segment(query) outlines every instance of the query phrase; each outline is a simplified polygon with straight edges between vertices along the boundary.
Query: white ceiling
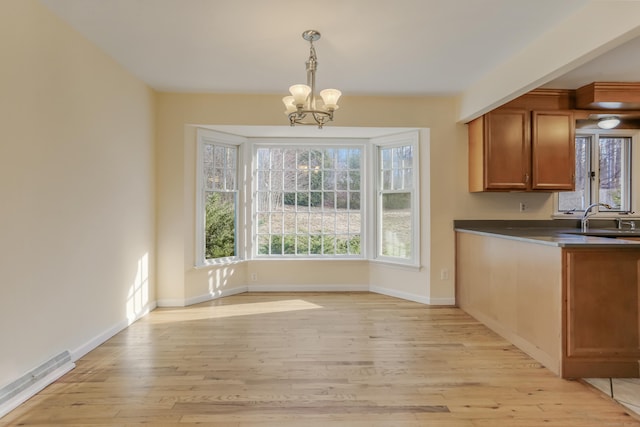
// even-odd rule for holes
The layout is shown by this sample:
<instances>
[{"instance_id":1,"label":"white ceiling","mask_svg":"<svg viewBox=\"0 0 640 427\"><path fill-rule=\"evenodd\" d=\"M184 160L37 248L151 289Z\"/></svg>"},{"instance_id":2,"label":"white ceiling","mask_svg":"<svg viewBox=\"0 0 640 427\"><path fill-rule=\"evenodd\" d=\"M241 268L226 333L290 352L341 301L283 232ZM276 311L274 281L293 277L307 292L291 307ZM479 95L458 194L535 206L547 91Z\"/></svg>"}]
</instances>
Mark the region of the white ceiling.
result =
<instances>
[{"instance_id":1,"label":"white ceiling","mask_svg":"<svg viewBox=\"0 0 640 427\"><path fill-rule=\"evenodd\" d=\"M314 1L292 0L40 0L51 10L135 75L157 90L164 91L285 94L290 84L306 82L305 64L309 51L308 43L300 37L303 30L314 29L322 32L322 38L315 44L319 62L317 88L336 87L346 94L369 95L432 95L461 93L540 36L585 5L589 0L333 0ZM576 88L592 81L640 81L640 37L549 83L547 87Z\"/></svg>"}]
</instances>

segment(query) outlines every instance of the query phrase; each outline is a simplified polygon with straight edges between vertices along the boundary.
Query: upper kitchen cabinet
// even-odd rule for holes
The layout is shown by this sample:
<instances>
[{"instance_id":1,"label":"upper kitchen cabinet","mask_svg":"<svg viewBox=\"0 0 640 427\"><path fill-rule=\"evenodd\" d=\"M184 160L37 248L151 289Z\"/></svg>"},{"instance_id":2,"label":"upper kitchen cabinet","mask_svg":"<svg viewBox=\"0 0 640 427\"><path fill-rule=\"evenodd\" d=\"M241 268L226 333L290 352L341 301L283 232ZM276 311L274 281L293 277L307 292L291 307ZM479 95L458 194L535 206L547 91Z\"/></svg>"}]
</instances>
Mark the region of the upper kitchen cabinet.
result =
<instances>
[{"instance_id":1,"label":"upper kitchen cabinet","mask_svg":"<svg viewBox=\"0 0 640 427\"><path fill-rule=\"evenodd\" d=\"M530 119L528 111L518 110L498 110L486 114L469 123L469 192L512 190L526 190L529 186L531 146L530 131Z\"/></svg>"},{"instance_id":2,"label":"upper kitchen cabinet","mask_svg":"<svg viewBox=\"0 0 640 427\"><path fill-rule=\"evenodd\" d=\"M575 120L570 109L571 101L567 91L535 90L468 123L469 139L469 191L474 192L497 191L570 191L574 189L575 158Z\"/></svg>"},{"instance_id":3,"label":"upper kitchen cabinet","mask_svg":"<svg viewBox=\"0 0 640 427\"><path fill-rule=\"evenodd\" d=\"M531 172L532 182L531 189L536 190L559 191L573 191L575 187L575 120L572 111L533 111L532 116L532 168Z\"/></svg>"}]
</instances>

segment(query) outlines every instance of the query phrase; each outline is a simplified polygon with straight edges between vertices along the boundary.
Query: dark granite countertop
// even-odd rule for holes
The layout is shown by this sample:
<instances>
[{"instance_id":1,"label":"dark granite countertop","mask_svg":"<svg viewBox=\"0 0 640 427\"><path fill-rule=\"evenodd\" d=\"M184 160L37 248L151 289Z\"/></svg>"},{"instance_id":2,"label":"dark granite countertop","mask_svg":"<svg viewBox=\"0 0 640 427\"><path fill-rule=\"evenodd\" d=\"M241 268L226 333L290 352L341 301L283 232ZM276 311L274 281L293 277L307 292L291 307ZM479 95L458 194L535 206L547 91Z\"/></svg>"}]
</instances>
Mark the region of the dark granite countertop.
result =
<instances>
[{"instance_id":1,"label":"dark granite countertop","mask_svg":"<svg viewBox=\"0 0 640 427\"><path fill-rule=\"evenodd\" d=\"M615 220L591 220L588 232L581 232L579 220L454 220L454 227L455 231L472 233L553 246L564 247L630 247L637 246L640 250L640 241L626 240L625 237L640 237L640 230L619 230L615 228Z\"/></svg>"}]
</instances>

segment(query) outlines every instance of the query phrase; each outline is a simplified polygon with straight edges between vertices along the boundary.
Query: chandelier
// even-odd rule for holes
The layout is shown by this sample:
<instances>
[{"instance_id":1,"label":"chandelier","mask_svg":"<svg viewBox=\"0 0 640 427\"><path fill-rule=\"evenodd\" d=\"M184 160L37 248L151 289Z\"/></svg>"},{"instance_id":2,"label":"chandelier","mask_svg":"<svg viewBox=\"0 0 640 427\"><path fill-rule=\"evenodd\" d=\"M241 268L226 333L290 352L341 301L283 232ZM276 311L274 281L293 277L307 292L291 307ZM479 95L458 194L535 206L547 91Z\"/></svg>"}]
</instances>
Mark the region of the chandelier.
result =
<instances>
[{"instance_id":1,"label":"chandelier","mask_svg":"<svg viewBox=\"0 0 640 427\"><path fill-rule=\"evenodd\" d=\"M302 37L310 43L310 54L306 63L307 79L307 84L298 84L294 85L289 88L291 95L282 98L286 108L285 115L288 116L291 126L300 125L316 125L321 129L325 123L333 120L333 113L338 107L337 102L342 93L336 89L325 89L320 92L320 100L315 94L315 73L318 65L317 58L313 42L320 39L321 34L314 30L308 30L302 33Z\"/></svg>"}]
</instances>

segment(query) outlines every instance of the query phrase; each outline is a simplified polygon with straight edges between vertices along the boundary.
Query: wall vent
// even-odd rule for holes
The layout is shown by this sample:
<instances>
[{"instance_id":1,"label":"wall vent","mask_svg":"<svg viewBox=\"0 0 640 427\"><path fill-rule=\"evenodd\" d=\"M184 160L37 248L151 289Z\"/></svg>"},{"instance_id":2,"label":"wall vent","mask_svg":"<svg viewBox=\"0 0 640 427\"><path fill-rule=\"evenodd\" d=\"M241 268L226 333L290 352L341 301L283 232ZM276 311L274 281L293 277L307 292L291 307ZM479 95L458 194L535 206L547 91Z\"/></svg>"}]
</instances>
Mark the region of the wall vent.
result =
<instances>
[{"instance_id":1,"label":"wall vent","mask_svg":"<svg viewBox=\"0 0 640 427\"><path fill-rule=\"evenodd\" d=\"M64 351L16 380L0 389L0 418L15 408L75 367L71 360L71 356L68 351Z\"/></svg>"}]
</instances>

